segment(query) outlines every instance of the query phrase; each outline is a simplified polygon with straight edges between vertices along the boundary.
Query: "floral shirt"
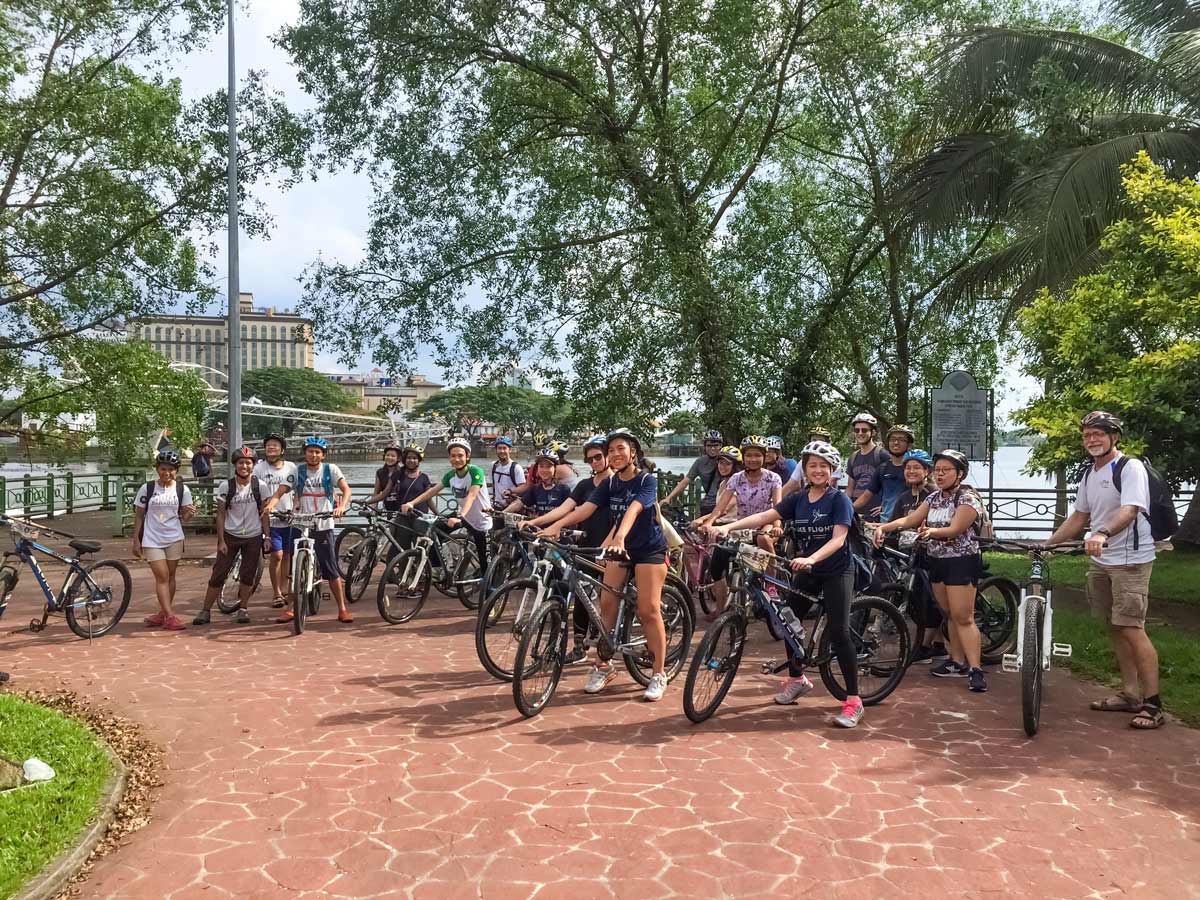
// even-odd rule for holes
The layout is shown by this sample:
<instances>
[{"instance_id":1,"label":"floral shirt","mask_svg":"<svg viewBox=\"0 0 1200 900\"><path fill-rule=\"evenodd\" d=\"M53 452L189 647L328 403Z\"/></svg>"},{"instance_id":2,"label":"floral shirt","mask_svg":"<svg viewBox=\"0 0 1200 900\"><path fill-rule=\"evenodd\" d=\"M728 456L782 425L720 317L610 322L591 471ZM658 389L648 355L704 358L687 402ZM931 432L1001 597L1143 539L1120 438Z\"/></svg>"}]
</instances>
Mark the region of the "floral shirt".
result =
<instances>
[{"instance_id":1,"label":"floral shirt","mask_svg":"<svg viewBox=\"0 0 1200 900\"><path fill-rule=\"evenodd\" d=\"M978 516L982 511L981 503L972 492L959 488L955 493L947 496L944 491L936 490L926 498L929 508L926 523L929 528L941 528L949 526L958 506L966 504L974 508ZM950 540L929 540L927 548L928 556L936 558L966 557L979 554L980 548L973 528L968 528L964 533Z\"/></svg>"},{"instance_id":2,"label":"floral shirt","mask_svg":"<svg viewBox=\"0 0 1200 900\"><path fill-rule=\"evenodd\" d=\"M782 479L775 472L764 469L757 483L751 483L744 470L734 473L726 482L724 487L733 493L737 501L737 509L739 518L757 514L773 507L772 498L772 490L782 487Z\"/></svg>"}]
</instances>

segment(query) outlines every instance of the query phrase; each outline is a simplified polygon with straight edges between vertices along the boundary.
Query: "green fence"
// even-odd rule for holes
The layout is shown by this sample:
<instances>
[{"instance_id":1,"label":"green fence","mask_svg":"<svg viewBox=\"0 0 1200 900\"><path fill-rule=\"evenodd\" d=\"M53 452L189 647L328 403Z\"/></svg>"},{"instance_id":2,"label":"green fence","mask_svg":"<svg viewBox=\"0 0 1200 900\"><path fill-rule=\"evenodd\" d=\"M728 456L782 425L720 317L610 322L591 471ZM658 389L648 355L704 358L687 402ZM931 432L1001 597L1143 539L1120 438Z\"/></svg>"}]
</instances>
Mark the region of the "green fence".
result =
<instances>
[{"instance_id":1,"label":"green fence","mask_svg":"<svg viewBox=\"0 0 1200 900\"><path fill-rule=\"evenodd\" d=\"M139 475L129 470L92 474L54 473L13 477L0 477L0 515L13 515L37 517L51 517L77 512L115 509L118 504L122 484Z\"/></svg>"}]
</instances>

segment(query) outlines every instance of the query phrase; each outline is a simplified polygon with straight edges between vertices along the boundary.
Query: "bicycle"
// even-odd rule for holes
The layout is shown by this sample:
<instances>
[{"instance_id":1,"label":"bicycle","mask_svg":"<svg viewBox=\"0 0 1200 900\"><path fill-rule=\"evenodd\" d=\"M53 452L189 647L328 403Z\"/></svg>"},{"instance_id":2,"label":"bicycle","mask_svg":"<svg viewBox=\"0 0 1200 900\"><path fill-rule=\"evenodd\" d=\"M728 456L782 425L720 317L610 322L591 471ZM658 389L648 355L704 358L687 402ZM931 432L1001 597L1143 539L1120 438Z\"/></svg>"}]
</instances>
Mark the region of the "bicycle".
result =
<instances>
[{"instance_id":1,"label":"bicycle","mask_svg":"<svg viewBox=\"0 0 1200 900\"><path fill-rule=\"evenodd\" d=\"M303 634L306 616L318 614L321 600L319 564L315 552L315 543L310 533L316 522L332 518L332 512L302 513L292 510L285 512L272 512L272 518L298 531L293 544L290 576L293 599L293 630L296 635Z\"/></svg>"},{"instance_id":2,"label":"bicycle","mask_svg":"<svg viewBox=\"0 0 1200 900\"><path fill-rule=\"evenodd\" d=\"M352 502L352 507L356 508L367 521L361 539L354 544L342 575L346 581L347 601L356 603L364 595L379 559L379 551L384 543L389 546L397 553L402 553L405 549L393 535L392 528L396 521L396 517L378 511L366 504Z\"/></svg>"},{"instance_id":3,"label":"bicycle","mask_svg":"<svg viewBox=\"0 0 1200 900\"><path fill-rule=\"evenodd\" d=\"M1040 725L1044 672L1050 669L1052 657L1069 658L1072 654L1072 645L1054 642L1052 638L1052 593L1048 570L1048 556L1078 553L1084 545L1076 541L1049 545L1020 541L996 541L992 546L996 549L1027 553L1030 560L1030 574L1021 591L1015 652L1004 654L1002 665L1004 671L1019 673L1021 677L1022 721L1026 734L1031 737L1037 735Z\"/></svg>"},{"instance_id":4,"label":"bicycle","mask_svg":"<svg viewBox=\"0 0 1200 900\"><path fill-rule=\"evenodd\" d=\"M240 585L239 576L242 551L239 549L234 552L229 571L223 584L217 602L217 607L221 613L228 615L233 614L240 607ZM251 595L258 592L264 570L263 553L259 551L256 572Z\"/></svg>"},{"instance_id":5,"label":"bicycle","mask_svg":"<svg viewBox=\"0 0 1200 900\"><path fill-rule=\"evenodd\" d=\"M525 548L529 541L528 536L519 529L519 523L528 517L511 513L499 513L494 518L494 525L490 538L490 562L480 579L477 597L481 608L491 593L504 583L531 570L534 560Z\"/></svg>"},{"instance_id":6,"label":"bicycle","mask_svg":"<svg viewBox=\"0 0 1200 900\"><path fill-rule=\"evenodd\" d=\"M62 613L70 629L78 636L89 639L102 636L112 630L127 610L131 595L131 576L126 566L118 560L96 560L87 565L81 564L81 557L101 551L102 545L98 542L80 540L71 535L19 518L0 516L0 524L9 527L16 550L4 552L0 565L0 617L4 612L19 582L20 569L9 561L15 557L30 568L45 598L45 605L41 619L30 620L29 631L37 634L44 629L51 614ZM34 553L39 553L66 564L68 568L63 584L57 594L52 591ZM70 558L35 540L42 533L69 539L69 546L80 555Z\"/></svg>"},{"instance_id":7,"label":"bicycle","mask_svg":"<svg viewBox=\"0 0 1200 900\"><path fill-rule=\"evenodd\" d=\"M412 523L410 529L416 536L413 546L394 557L388 564L378 583L377 604L381 617L390 624L401 624L414 618L423 606L434 583L447 595L455 594L466 609L474 609L473 593L478 581L465 576L478 573L479 564L473 541L462 527L448 533L437 527L446 517L430 513L410 513Z\"/></svg>"},{"instance_id":8,"label":"bicycle","mask_svg":"<svg viewBox=\"0 0 1200 900\"><path fill-rule=\"evenodd\" d=\"M523 627L513 664L512 680L514 704L525 717L535 717L550 703L560 681L570 637L569 614L574 603L583 603L589 618L589 633L584 645L595 647L603 660L621 656L628 672L639 685L648 686L653 673L653 660L644 637L634 634L637 596L632 570L625 580L615 622L611 629L604 624L600 612L600 591L609 590L602 581L581 571L575 559L605 555L602 548L574 548L544 539L558 553L561 563L549 585L549 597L536 607ZM694 617L689 603L668 582L662 590L661 611L667 638L664 671L669 682L683 670L694 629Z\"/></svg>"},{"instance_id":9,"label":"bicycle","mask_svg":"<svg viewBox=\"0 0 1200 900\"><path fill-rule=\"evenodd\" d=\"M767 571L785 569L789 561L751 545L724 545L736 554L729 576L729 601L725 610L711 624L693 656L685 683L683 700L685 715L694 723L704 722L715 713L726 696L740 666L750 617L765 618L773 637L784 640L802 665L817 667L827 689L837 700L845 700L848 695L836 666L831 637L824 625L825 611L822 597L793 589L790 578L780 578ZM849 627L856 650L860 695L865 706L875 705L892 693L904 676L909 658L909 632L899 611L886 598L859 594L850 602ZM809 601L816 612L814 624L808 633L785 599L789 593ZM781 670L788 664L765 663L762 670L769 675ZM767 586L775 586L779 596L768 594ZM881 679L874 685L869 679Z\"/></svg>"}]
</instances>

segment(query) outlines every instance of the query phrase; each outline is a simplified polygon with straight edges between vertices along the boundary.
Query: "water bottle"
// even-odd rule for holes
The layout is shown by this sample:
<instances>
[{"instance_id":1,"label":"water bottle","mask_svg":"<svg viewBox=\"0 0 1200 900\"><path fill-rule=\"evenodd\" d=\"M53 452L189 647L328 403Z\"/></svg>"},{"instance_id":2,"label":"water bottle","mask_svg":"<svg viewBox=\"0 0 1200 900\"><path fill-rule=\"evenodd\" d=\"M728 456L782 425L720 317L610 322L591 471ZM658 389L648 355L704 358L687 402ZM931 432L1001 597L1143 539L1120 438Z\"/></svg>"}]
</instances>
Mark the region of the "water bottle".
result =
<instances>
[{"instance_id":1,"label":"water bottle","mask_svg":"<svg viewBox=\"0 0 1200 900\"><path fill-rule=\"evenodd\" d=\"M780 618L795 640L798 646L802 646L805 639L805 632L802 623L793 610L787 606L782 606L778 611Z\"/></svg>"}]
</instances>

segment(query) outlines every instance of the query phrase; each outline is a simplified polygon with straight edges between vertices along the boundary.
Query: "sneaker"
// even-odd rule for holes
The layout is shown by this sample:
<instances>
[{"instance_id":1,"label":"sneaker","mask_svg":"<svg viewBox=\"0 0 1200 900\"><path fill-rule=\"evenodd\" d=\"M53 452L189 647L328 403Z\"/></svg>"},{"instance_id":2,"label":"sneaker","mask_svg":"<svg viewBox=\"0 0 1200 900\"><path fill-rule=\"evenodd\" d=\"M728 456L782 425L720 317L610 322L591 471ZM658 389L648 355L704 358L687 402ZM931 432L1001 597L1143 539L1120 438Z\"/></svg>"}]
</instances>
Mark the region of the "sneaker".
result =
<instances>
[{"instance_id":1,"label":"sneaker","mask_svg":"<svg viewBox=\"0 0 1200 900\"><path fill-rule=\"evenodd\" d=\"M151 615L144 618L144 624L148 627L162 627L167 617L164 613L160 612Z\"/></svg>"},{"instance_id":2,"label":"sneaker","mask_svg":"<svg viewBox=\"0 0 1200 900\"><path fill-rule=\"evenodd\" d=\"M797 678L790 677L783 680L780 691L773 698L775 703L781 705L787 705L795 703L799 698L807 694L813 689L813 685L807 676L803 675Z\"/></svg>"},{"instance_id":3,"label":"sneaker","mask_svg":"<svg viewBox=\"0 0 1200 900\"><path fill-rule=\"evenodd\" d=\"M932 668L929 674L935 677L965 677L967 674L967 667L950 658L948 658L939 665Z\"/></svg>"},{"instance_id":4,"label":"sneaker","mask_svg":"<svg viewBox=\"0 0 1200 900\"><path fill-rule=\"evenodd\" d=\"M968 687L970 691L980 693L987 692L988 688L986 680L985 674L981 668L974 667L969 669L968 678Z\"/></svg>"},{"instance_id":5,"label":"sneaker","mask_svg":"<svg viewBox=\"0 0 1200 900\"><path fill-rule=\"evenodd\" d=\"M243 608L239 608L236 612L235 621L238 624L249 624L251 620L247 609Z\"/></svg>"},{"instance_id":6,"label":"sneaker","mask_svg":"<svg viewBox=\"0 0 1200 900\"><path fill-rule=\"evenodd\" d=\"M173 631L180 631L185 630L186 626L181 619L173 615L172 616L165 618L161 626L164 630Z\"/></svg>"},{"instance_id":7,"label":"sneaker","mask_svg":"<svg viewBox=\"0 0 1200 900\"><path fill-rule=\"evenodd\" d=\"M668 683L667 678L664 672L656 672L653 675L643 695L644 700L650 702L655 702L661 699L665 692Z\"/></svg>"},{"instance_id":8,"label":"sneaker","mask_svg":"<svg viewBox=\"0 0 1200 900\"><path fill-rule=\"evenodd\" d=\"M211 613L207 610L201 610L193 620L193 625L198 626L202 626L210 624L211 618Z\"/></svg>"},{"instance_id":9,"label":"sneaker","mask_svg":"<svg viewBox=\"0 0 1200 900\"><path fill-rule=\"evenodd\" d=\"M617 673L615 666L610 665L603 668L599 666L594 666L589 676L584 689L586 693L592 694L599 693L616 677Z\"/></svg>"},{"instance_id":10,"label":"sneaker","mask_svg":"<svg viewBox=\"0 0 1200 900\"><path fill-rule=\"evenodd\" d=\"M567 655L564 660L564 665L572 665L584 662L587 658L587 649L581 644L576 644L572 650Z\"/></svg>"},{"instance_id":11,"label":"sneaker","mask_svg":"<svg viewBox=\"0 0 1200 900\"><path fill-rule=\"evenodd\" d=\"M834 718L834 723L845 728L855 728L862 718L864 713L864 707L860 698L850 698L845 701L840 715Z\"/></svg>"}]
</instances>

